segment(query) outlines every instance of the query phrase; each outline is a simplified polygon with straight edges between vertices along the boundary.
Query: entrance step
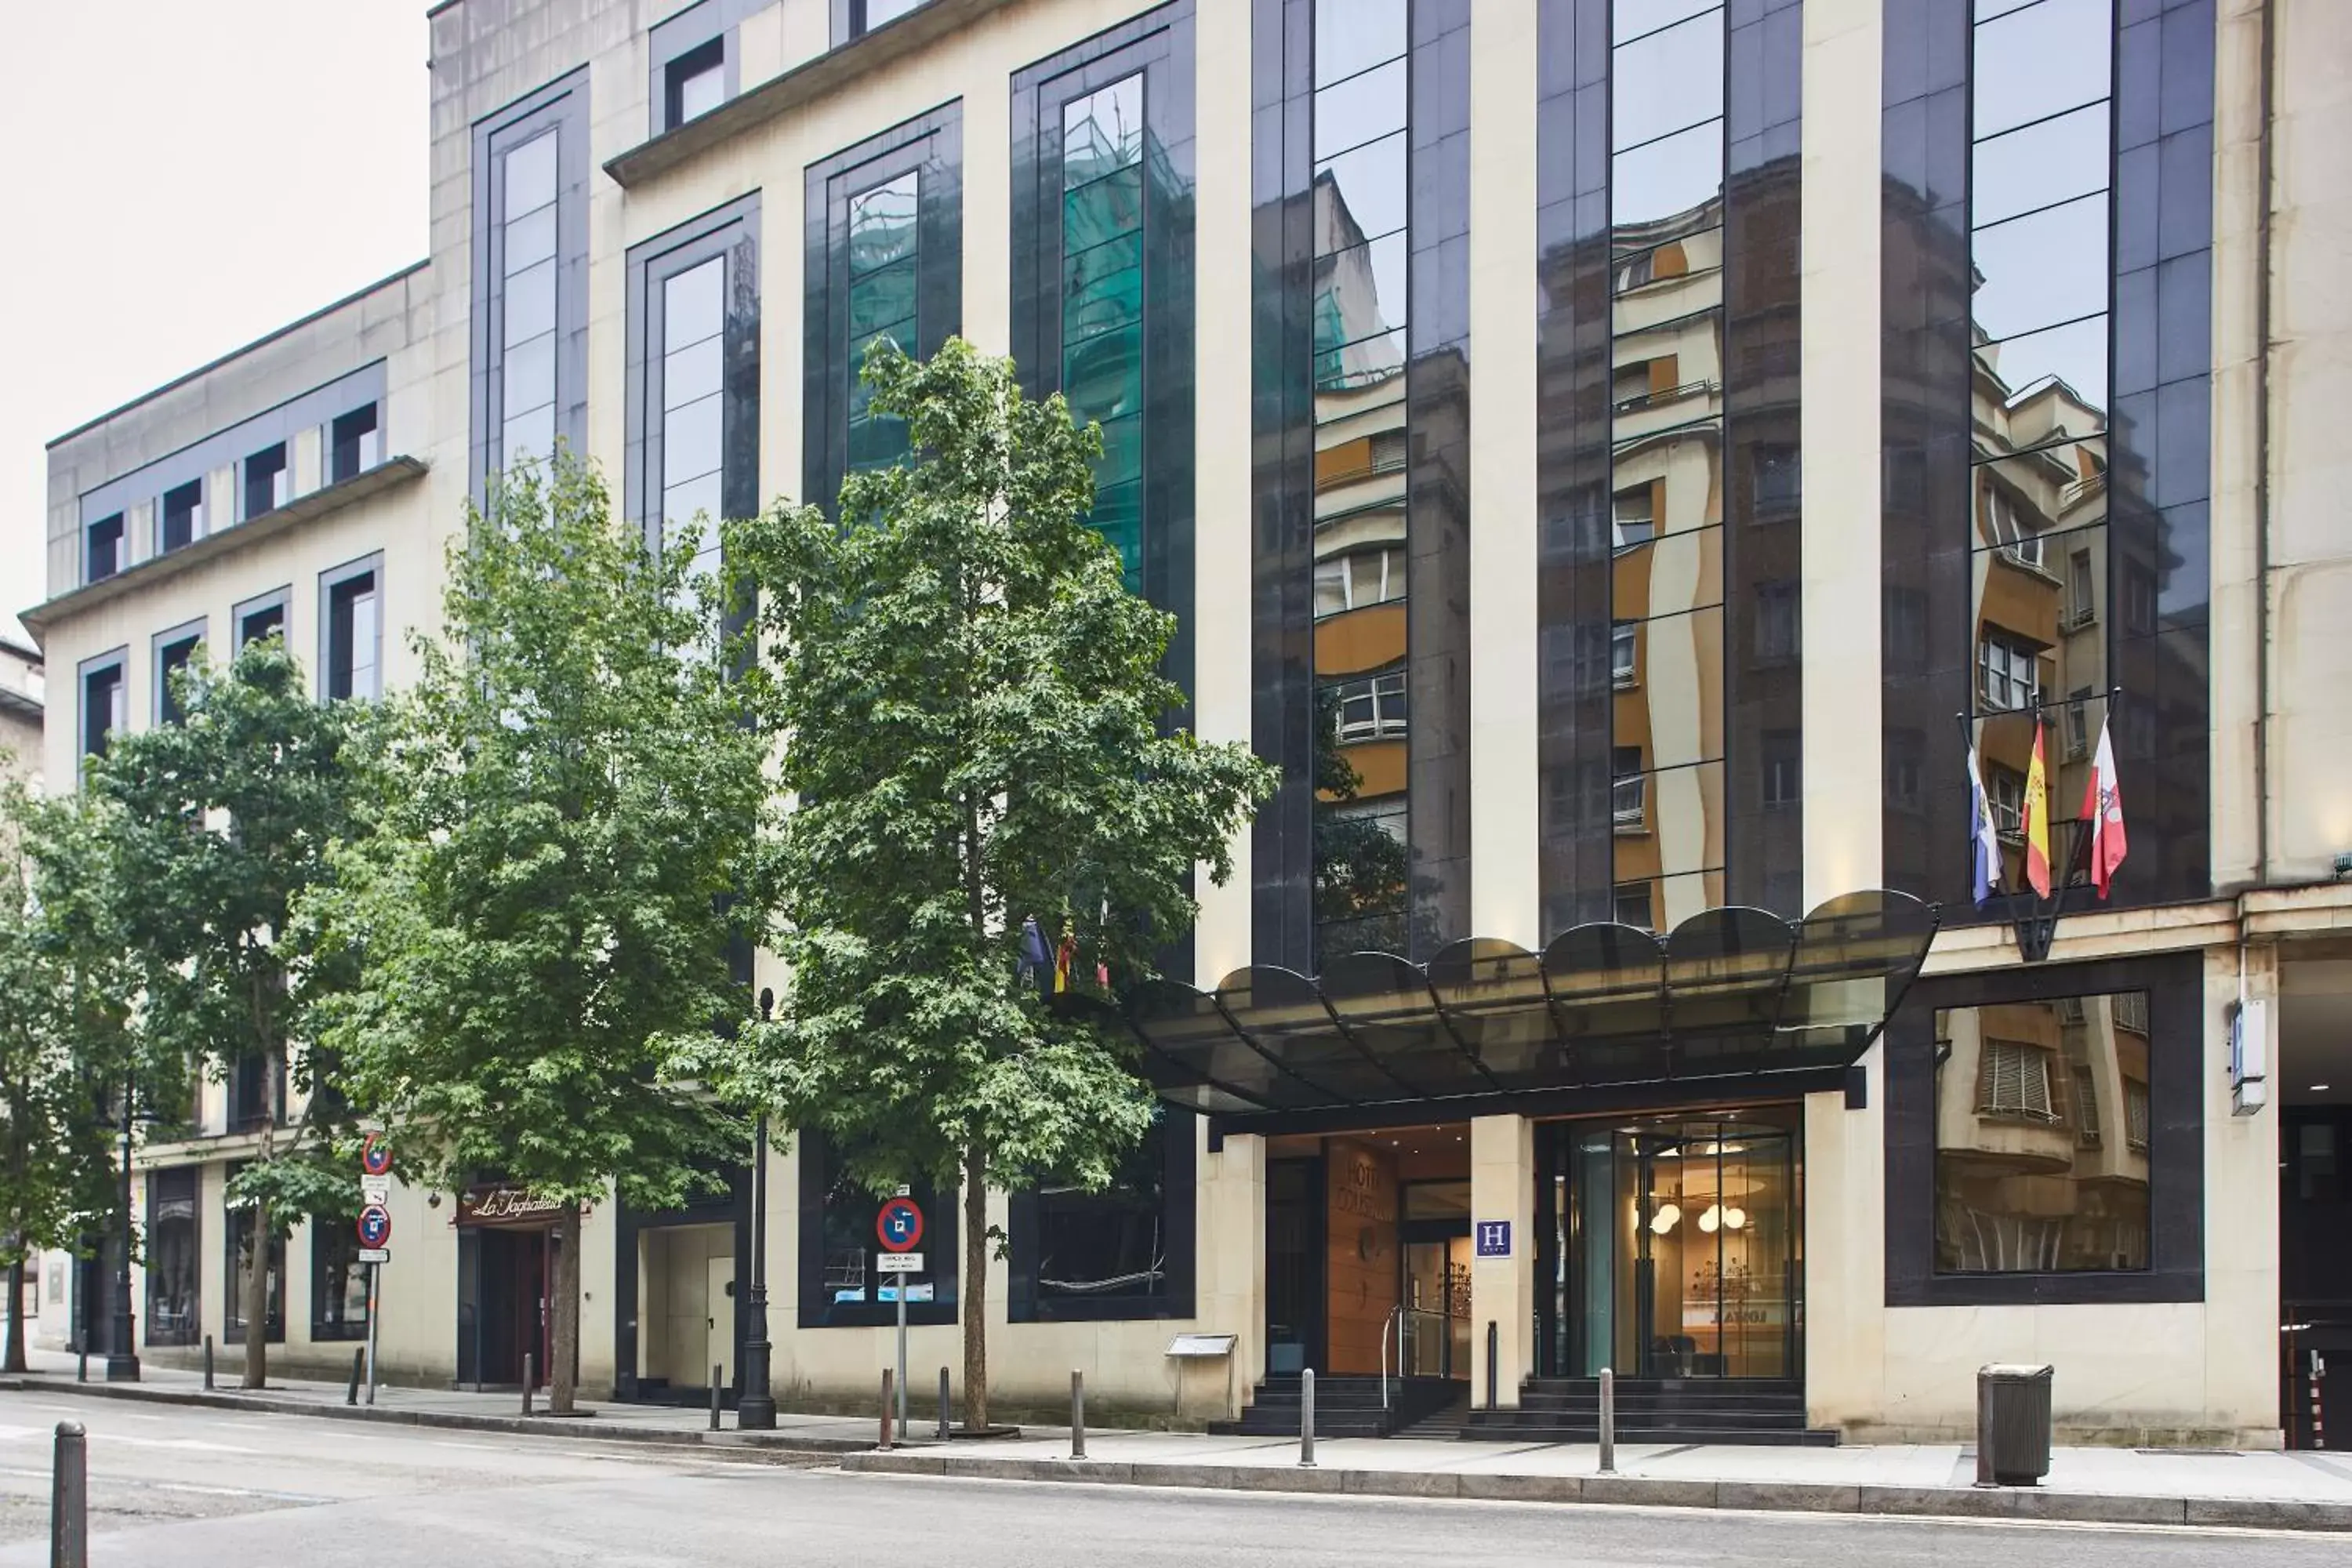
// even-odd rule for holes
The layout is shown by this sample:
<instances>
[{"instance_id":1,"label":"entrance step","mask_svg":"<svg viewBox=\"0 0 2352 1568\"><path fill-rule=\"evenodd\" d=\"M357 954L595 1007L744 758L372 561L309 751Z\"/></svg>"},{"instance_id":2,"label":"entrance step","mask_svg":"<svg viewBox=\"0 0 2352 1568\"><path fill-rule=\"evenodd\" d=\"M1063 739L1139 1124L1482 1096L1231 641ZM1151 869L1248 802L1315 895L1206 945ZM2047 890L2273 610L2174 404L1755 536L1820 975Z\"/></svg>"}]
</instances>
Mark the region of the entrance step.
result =
<instances>
[{"instance_id":1,"label":"entrance step","mask_svg":"<svg viewBox=\"0 0 2352 1568\"><path fill-rule=\"evenodd\" d=\"M1466 1384L1457 1384L1458 1393L1447 1405L1397 1431L1394 1435L1402 1438L1449 1440L1461 1437L1465 1431L1471 1412L1469 1389Z\"/></svg>"},{"instance_id":2,"label":"entrance step","mask_svg":"<svg viewBox=\"0 0 2352 1568\"><path fill-rule=\"evenodd\" d=\"M1615 1433L1620 1441L1644 1443L1725 1443L1834 1446L1839 1435L1832 1429L1808 1428L1803 1387L1793 1380L1623 1379L1616 1383ZM1599 1437L1599 1387L1597 1379L1530 1379L1522 1385L1519 1408L1470 1412L1461 1436L1470 1439L1594 1443Z\"/></svg>"},{"instance_id":3,"label":"entrance step","mask_svg":"<svg viewBox=\"0 0 2352 1568\"><path fill-rule=\"evenodd\" d=\"M1444 1410L1462 1394L1465 1385L1447 1379L1388 1379L1388 1399L1383 1408L1382 1380L1376 1376L1318 1375L1316 1385L1316 1432L1318 1436L1375 1436L1391 1435ZM1252 1400L1238 1420L1211 1423L1210 1431L1219 1434L1271 1436L1296 1436L1301 1426L1301 1378L1290 1376L1270 1376L1257 1385Z\"/></svg>"}]
</instances>

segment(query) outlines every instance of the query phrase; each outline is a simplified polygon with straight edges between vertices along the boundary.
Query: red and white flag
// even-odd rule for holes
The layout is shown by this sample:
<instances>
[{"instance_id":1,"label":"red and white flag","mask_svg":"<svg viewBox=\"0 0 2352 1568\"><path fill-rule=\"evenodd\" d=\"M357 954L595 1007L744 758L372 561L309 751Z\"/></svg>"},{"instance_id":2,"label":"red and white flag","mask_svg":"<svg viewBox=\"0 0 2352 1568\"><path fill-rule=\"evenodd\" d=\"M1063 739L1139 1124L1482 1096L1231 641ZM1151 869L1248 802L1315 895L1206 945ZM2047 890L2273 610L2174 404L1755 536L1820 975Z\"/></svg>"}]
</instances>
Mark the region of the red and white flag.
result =
<instances>
[{"instance_id":1,"label":"red and white flag","mask_svg":"<svg viewBox=\"0 0 2352 1568\"><path fill-rule=\"evenodd\" d=\"M2083 817L2088 825L2089 840L2088 852L2089 875L2102 900L2108 896L2115 870L2126 858L2127 838L2108 727L2103 719L2101 733L2083 806Z\"/></svg>"}]
</instances>

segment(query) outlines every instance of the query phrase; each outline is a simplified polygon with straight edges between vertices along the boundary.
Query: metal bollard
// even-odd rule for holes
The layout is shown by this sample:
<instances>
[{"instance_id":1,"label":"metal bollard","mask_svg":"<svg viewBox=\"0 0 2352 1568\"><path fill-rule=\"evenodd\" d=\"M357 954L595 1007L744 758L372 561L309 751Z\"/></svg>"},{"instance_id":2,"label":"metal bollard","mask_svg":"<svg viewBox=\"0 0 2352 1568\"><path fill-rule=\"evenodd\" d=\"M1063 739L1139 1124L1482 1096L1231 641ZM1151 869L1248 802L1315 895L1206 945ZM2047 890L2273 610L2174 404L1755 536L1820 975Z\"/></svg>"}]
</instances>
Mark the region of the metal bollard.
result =
<instances>
[{"instance_id":1,"label":"metal bollard","mask_svg":"<svg viewBox=\"0 0 2352 1568\"><path fill-rule=\"evenodd\" d=\"M943 1365L940 1370L938 1388L938 1425L936 1434L937 1440L943 1442L950 1440L951 1434L950 1368Z\"/></svg>"},{"instance_id":2,"label":"metal bollard","mask_svg":"<svg viewBox=\"0 0 2352 1568\"><path fill-rule=\"evenodd\" d=\"M1084 1396L1083 1372L1074 1369L1071 1375L1071 1397L1072 1405L1070 1460L1082 1460L1087 1459Z\"/></svg>"},{"instance_id":3,"label":"metal bollard","mask_svg":"<svg viewBox=\"0 0 2352 1568\"><path fill-rule=\"evenodd\" d=\"M80 1383L88 1383L88 1366L89 1355L87 1344L77 1346L78 1353L77 1381Z\"/></svg>"},{"instance_id":4,"label":"metal bollard","mask_svg":"<svg viewBox=\"0 0 2352 1568\"><path fill-rule=\"evenodd\" d=\"M214 1337L208 1333L204 1339L204 1389L207 1392L215 1391L215 1349Z\"/></svg>"},{"instance_id":5,"label":"metal bollard","mask_svg":"<svg viewBox=\"0 0 2352 1568\"><path fill-rule=\"evenodd\" d=\"M885 1367L882 1373L879 1439L878 1447L885 1452L893 1448L892 1419L895 1409L893 1396L893 1370Z\"/></svg>"},{"instance_id":6,"label":"metal bollard","mask_svg":"<svg viewBox=\"0 0 2352 1568\"><path fill-rule=\"evenodd\" d=\"M1490 1411L1499 1409L1498 1390L1498 1324L1491 1319L1486 1329L1486 1407Z\"/></svg>"},{"instance_id":7,"label":"metal bollard","mask_svg":"<svg viewBox=\"0 0 2352 1568\"><path fill-rule=\"evenodd\" d=\"M709 1393L709 1431L720 1431L722 1388L722 1364L714 1363Z\"/></svg>"},{"instance_id":8,"label":"metal bollard","mask_svg":"<svg viewBox=\"0 0 2352 1568\"><path fill-rule=\"evenodd\" d=\"M84 1427L77 1422L59 1422L55 1428L51 1510L51 1568L88 1568L88 1532L87 1440Z\"/></svg>"},{"instance_id":9,"label":"metal bollard","mask_svg":"<svg viewBox=\"0 0 2352 1568\"><path fill-rule=\"evenodd\" d=\"M535 1358L533 1352L525 1352L522 1363L522 1388L520 1412L527 1416L532 1414L535 1385Z\"/></svg>"},{"instance_id":10,"label":"metal bollard","mask_svg":"<svg viewBox=\"0 0 2352 1568\"><path fill-rule=\"evenodd\" d=\"M1317 1464L1315 1454L1315 1373L1311 1368L1304 1368L1301 1374L1301 1417L1299 1466L1313 1468Z\"/></svg>"},{"instance_id":11,"label":"metal bollard","mask_svg":"<svg viewBox=\"0 0 2352 1568\"><path fill-rule=\"evenodd\" d=\"M1598 1440L1599 1444L1598 1469L1600 1473L1614 1472L1615 1412L1614 1370L1604 1367L1599 1374L1600 1392Z\"/></svg>"},{"instance_id":12,"label":"metal bollard","mask_svg":"<svg viewBox=\"0 0 2352 1568\"><path fill-rule=\"evenodd\" d=\"M346 1393L346 1405L354 1405L358 1404L359 1390L364 1369L364 1349L354 1350L354 1356Z\"/></svg>"}]
</instances>

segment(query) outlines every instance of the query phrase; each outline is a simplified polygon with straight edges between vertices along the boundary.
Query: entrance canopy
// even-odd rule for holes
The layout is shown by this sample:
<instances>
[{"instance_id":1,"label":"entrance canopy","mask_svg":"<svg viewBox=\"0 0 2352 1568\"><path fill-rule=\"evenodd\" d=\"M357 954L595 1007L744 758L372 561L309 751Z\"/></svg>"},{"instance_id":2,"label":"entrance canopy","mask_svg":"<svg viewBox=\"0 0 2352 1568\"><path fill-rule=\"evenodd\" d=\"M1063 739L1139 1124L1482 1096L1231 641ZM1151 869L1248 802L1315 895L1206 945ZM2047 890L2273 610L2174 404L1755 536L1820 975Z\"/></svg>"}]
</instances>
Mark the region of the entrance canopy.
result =
<instances>
[{"instance_id":1,"label":"entrance canopy","mask_svg":"<svg viewBox=\"0 0 2352 1568\"><path fill-rule=\"evenodd\" d=\"M1538 954L1497 939L1465 938L1420 966L1392 953L1358 952L1334 962L1316 979L1268 964L1239 969L1209 992L1168 980L1147 983L1129 996L1124 1018L1144 1047L1143 1071L1162 1099L1235 1123L1261 1117L1582 1089L1679 1085L1721 1096L1765 1090L1791 1075L1849 1068L1871 1044L1919 969L1938 923L1936 907L1884 889L1842 895L1794 921L1753 907L1722 907L1691 917L1664 937L1622 923L1589 923L1560 933Z\"/></svg>"}]
</instances>

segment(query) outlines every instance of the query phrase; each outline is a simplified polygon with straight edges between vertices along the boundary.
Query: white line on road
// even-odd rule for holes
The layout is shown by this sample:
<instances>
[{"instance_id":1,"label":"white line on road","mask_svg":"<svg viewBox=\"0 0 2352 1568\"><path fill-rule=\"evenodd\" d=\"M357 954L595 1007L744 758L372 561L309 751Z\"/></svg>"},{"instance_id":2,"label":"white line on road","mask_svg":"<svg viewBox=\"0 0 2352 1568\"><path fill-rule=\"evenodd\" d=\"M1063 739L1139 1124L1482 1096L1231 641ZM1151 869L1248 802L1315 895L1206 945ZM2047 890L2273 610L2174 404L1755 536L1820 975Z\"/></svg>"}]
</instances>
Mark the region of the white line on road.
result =
<instances>
[{"instance_id":1,"label":"white line on road","mask_svg":"<svg viewBox=\"0 0 2352 1568\"><path fill-rule=\"evenodd\" d=\"M330 1504L348 1500L321 1495L261 1489L213 1486L186 1482L162 1481L135 1477L109 1475L97 1478L97 1484L137 1487L143 1489L210 1496L252 1498L314 1505ZM46 1480L51 1479L49 1470L0 1466L0 1475Z\"/></svg>"}]
</instances>

